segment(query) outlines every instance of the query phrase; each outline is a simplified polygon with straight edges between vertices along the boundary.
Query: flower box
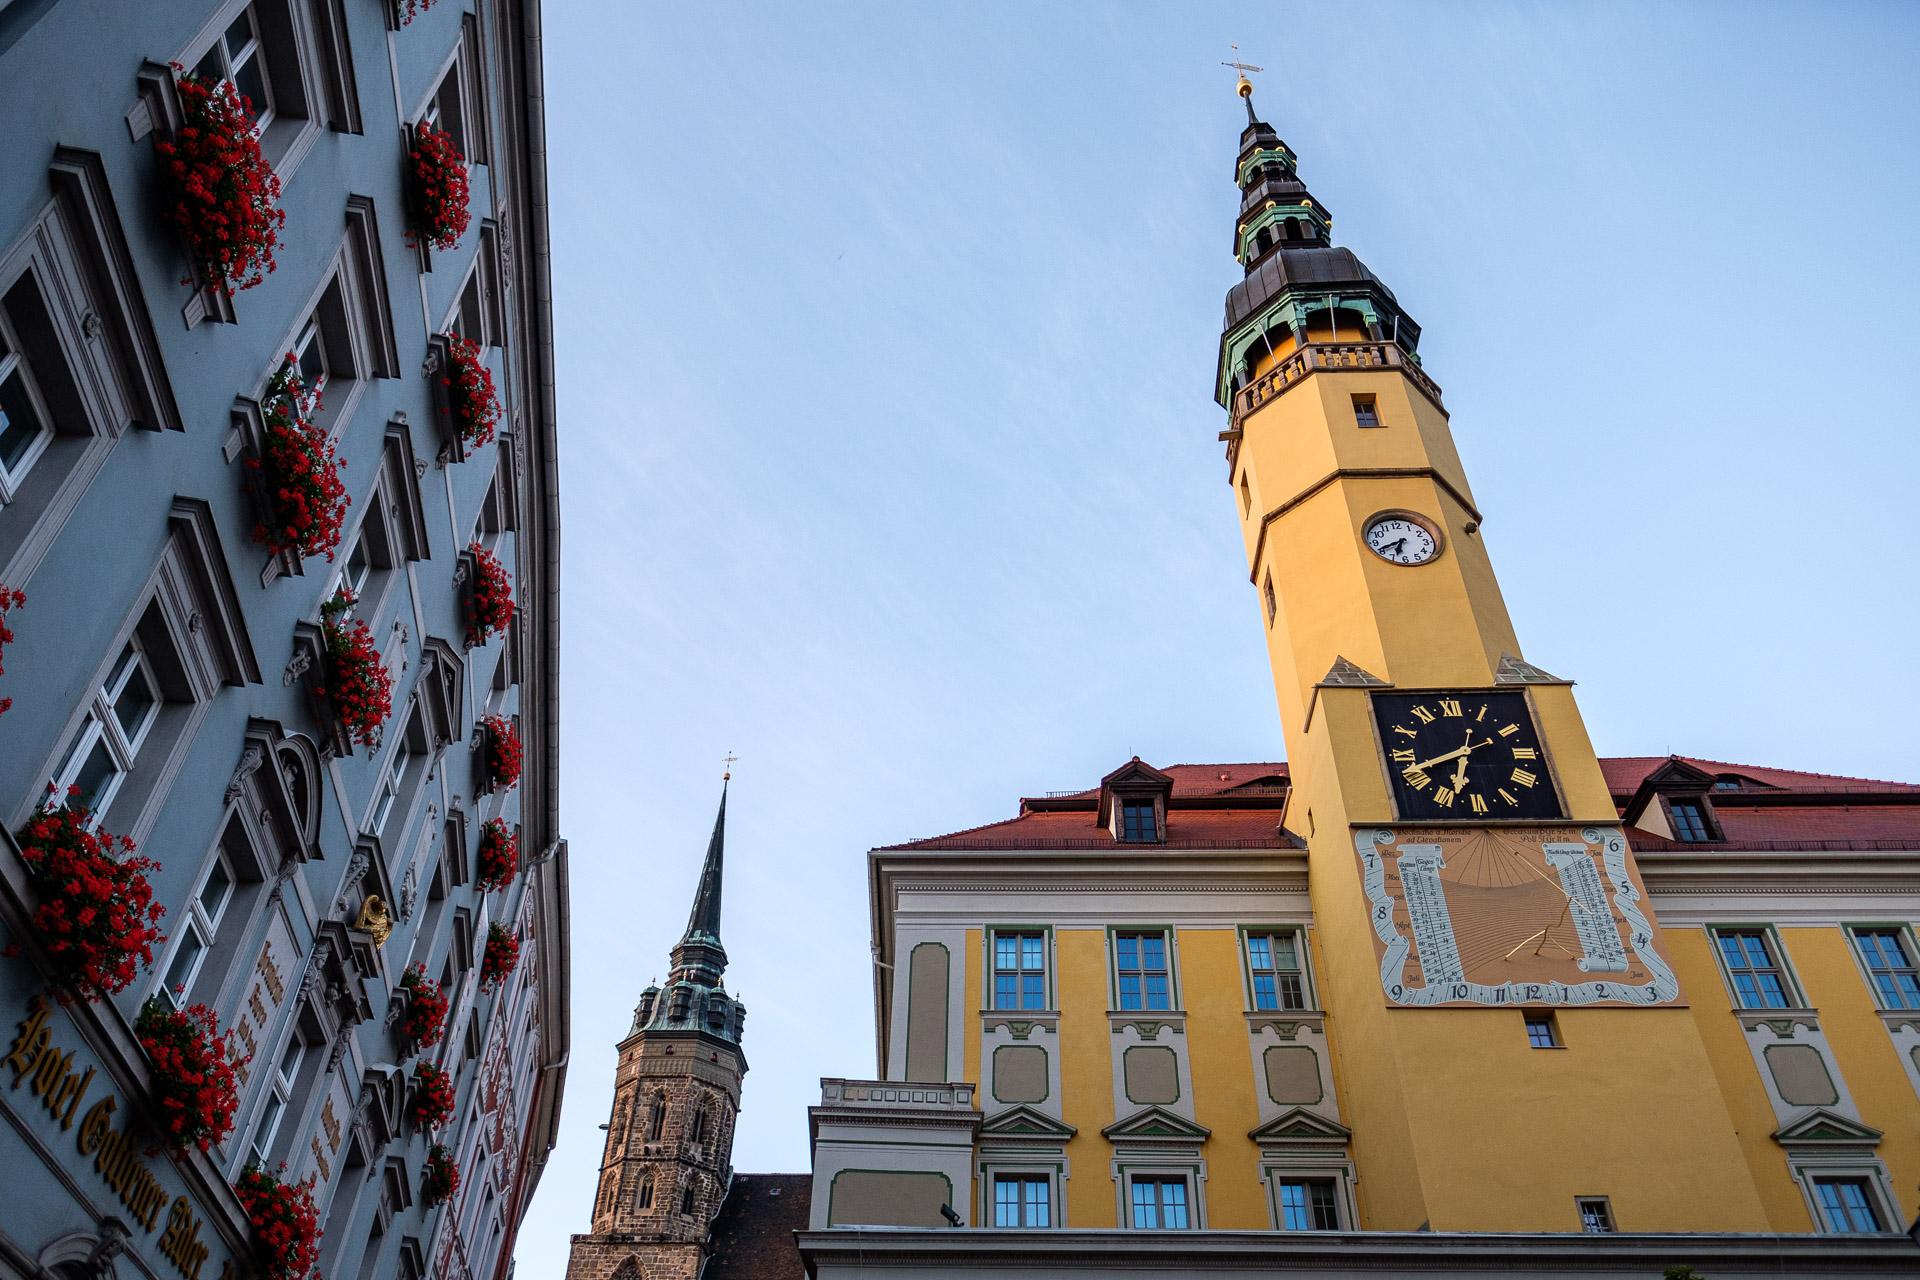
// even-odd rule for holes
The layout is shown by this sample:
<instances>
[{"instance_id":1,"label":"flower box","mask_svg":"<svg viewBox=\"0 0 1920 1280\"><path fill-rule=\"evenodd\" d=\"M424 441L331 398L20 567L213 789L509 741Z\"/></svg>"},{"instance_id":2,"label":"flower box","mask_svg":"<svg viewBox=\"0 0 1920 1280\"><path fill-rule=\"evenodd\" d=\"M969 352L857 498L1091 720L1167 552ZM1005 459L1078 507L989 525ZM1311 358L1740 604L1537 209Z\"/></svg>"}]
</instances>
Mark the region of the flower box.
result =
<instances>
[{"instance_id":1,"label":"flower box","mask_svg":"<svg viewBox=\"0 0 1920 1280\"><path fill-rule=\"evenodd\" d=\"M517 965L520 953L520 940L516 934L499 923L490 924L484 949L480 975L480 989L490 993L504 984Z\"/></svg>"},{"instance_id":2,"label":"flower box","mask_svg":"<svg viewBox=\"0 0 1920 1280\"><path fill-rule=\"evenodd\" d=\"M343 591L322 606L322 632L324 640L324 670L314 688L340 723L348 742L378 748L384 724L391 713L392 677L381 658L366 622L347 614L355 600Z\"/></svg>"},{"instance_id":3,"label":"flower box","mask_svg":"<svg viewBox=\"0 0 1920 1280\"><path fill-rule=\"evenodd\" d=\"M465 577L466 593L466 647L470 649L484 644L492 635L504 632L513 618L514 608L511 576L501 561L483 545L477 542L469 545L466 551Z\"/></svg>"},{"instance_id":4,"label":"flower box","mask_svg":"<svg viewBox=\"0 0 1920 1280\"><path fill-rule=\"evenodd\" d=\"M340 473L346 461L338 456L331 441L313 421L320 406L319 394L304 388L290 353L286 363L270 384L261 411L258 443L250 449L245 464L254 493L257 520L252 539L266 546L270 554L285 559L288 572L297 572L299 560L320 554L332 563L341 540L344 522L350 500Z\"/></svg>"},{"instance_id":5,"label":"flower box","mask_svg":"<svg viewBox=\"0 0 1920 1280\"><path fill-rule=\"evenodd\" d=\"M517 784L523 768L523 747L515 722L507 717L492 715L481 720L483 760L481 772L485 791L506 790Z\"/></svg>"},{"instance_id":6,"label":"flower box","mask_svg":"<svg viewBox=\"0 0 1920 1280\"><path fill-rule=\"evenodd\" d=\"M407 1118L417 1131L430 1132L439 1128L451 1117L456 1103L454 1084L451 1074L429 1062L420 1062L414 1069L411 1089L407 1105Z\"/></svg>"},{"instance_id":7,"label":"flower box","mask_svg":"<svg viewBox=\"0 0 1920 1280\"><path fill-rule=\"evenodd\" d=\"M398 989L406 994L406 1004L400 1020L400 1036L415 1047L423 1047L437 1042L443 1033L451 1004L440 984L427 976L424 965L416 963L403 973Z\"/></svg>"},{"instance_id":8,"label":"flower box","mask_svg":"<svg viewBox=\"0 0 1920 1280\"><path fill-rule=\"evenodd\" d=\"M205 1153L231 1133L239 1103L237 1079L226 1043L221 1039L213 1010L202 1004L179 1011L156 997L148 999L136 1018L134 1032L150 1062L155 1130L162 1146L177 1154L194 1147Z\"/></svg>"},{"instance_id":9,"label":"flower box","mask_svg":"<svg viewBox=\"0 0 1920 1280\"><path fill-rule=\"evenodd\" d=\"M303 1280L314 1270L319 1258L321 1233L312 1192L313 1176L297 1184L283 1181L284 1164L275 1172L256 1164L249 1164L234 1182L234 1189L250 1222L252 1238L262 1280Z\"/></svg>"},{"instance_id":10,"label":"flower box","mask_svg":"<svg viewBox=\"0 0 1920 1280\"><path fill-rule=\"evenodd\" d=\"M136 856L132 840L87 829L90 813L72 800L78 789L72 788L67 803L35 812L16 835L29 882L41 900L28 921L54 994L61 1003L98 1000L125 990L141 968L152 965L154 946L165 939L158 925L165 909L154 902L147 873L158 868L156 860Z\"/></svg>"},{"instance_id":11,"label":"flower box","mask_svg":"<svg viewBox=\"0 0 1920 1280\"><path fill-rule=\"evenodd\" d=\"M452 1152L443 1144L434 1144L430 1149L422 1172L421 1195L426 1206L436 1206L450 1200L458 1191L460 1184L460 1173Z\"/></svg>"},{"instance_id":12,"label":"flower box","mask_svg":"<svg viewBox=\"0 0 1920 1280\"><path fill-rule=\"evenodd\" d=\"M4 658L5 647L15 639L14 633L7 624L6 616L9 611L23 605L27 601L25 591L7 587L4 583L0 583L0 659ZM12 699L8 697L0 697L0 714L4 714L12 705ZM4 674L4 666L0 664L0 674Z\"/></svg>"},{"instance_id":13,"label":"flower box","mask_svg":"<svg viewBox=\"0 0 1920 1280\"><path fill-rule=\"evenodd\" d=\"M504 820L497 817L487 821L482 827L477 855L477 887L484 893L508 887L516 877L519 869L519 849L517 837Z\"/></svg>"},{"instance_id":14,"label":"flower box","mask_svg":"<svg viewBox=\"0 0 1920 1280\"><path fill-rule=\"evenodd\" d=\"M451 134L424 122L414 127L413 140L405 165L405 182L409 219L410 244L448 250L455 248L470 224L468 166Z\"/></svg>"},{"instance_id":15,"label":"flower box","mask_svg":"<svg viewBox=\"0 0 1920 1280\"><path fill-rule=\"evenodd\" d=\"M166 213L184 242L194 274L188 282L224 300L263 281L275 268L274 254L286 215L279 207L280 180L264 157L255 130L252 104L227 81L177 73L175 89L181 116L179 126L153 142L164 184Z\"/></svg>"},{"instance_id":16,"label":"flower box","mask_svg":"<svg viewBox=\"0 0 1920 1280\"><path fill-rule=\"evenodd\" d=\"M464 461L469 451L483 446L494 439L503 413L493 376L486 364L480 344L450 332L433 337L425 373L433 379L436 413L442 436L441 461Z\"/></svg>"}]
</instances>

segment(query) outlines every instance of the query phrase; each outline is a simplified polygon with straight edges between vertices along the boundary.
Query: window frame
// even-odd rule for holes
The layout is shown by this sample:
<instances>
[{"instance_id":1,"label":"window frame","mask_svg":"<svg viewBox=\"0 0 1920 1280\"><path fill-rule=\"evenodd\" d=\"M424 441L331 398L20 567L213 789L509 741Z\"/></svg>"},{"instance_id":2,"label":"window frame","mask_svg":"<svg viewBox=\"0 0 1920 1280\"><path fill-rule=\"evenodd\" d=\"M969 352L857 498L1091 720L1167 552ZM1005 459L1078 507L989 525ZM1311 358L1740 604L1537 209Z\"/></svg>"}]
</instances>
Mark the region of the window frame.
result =
<instances>
[{"instance_id":1,"label":"window frame","mask_svg":"<svg viewBox=\"0 0 1920 1280\"><path fill-rule=\"evenodd\" d=\"M88 827L96 830L137 763L141 748L146 744L169 698L135 625L101 679L97 680L79 723L67 738L68 746L56 756L57 764L50 778L55 800L65 799L97 749L104 746L111 770L97 794L78 798L90 808ZM121 720L118 703L138 673L151 696L137 729L130 735Z\"/></svg>"},{"instance_id":2,"label":"window frame","mask_svg":"<svg viewBox=\"0 0 1920 1280\"><path fill-rule=\"evenodd\" d=\"M1356 427L1363 429L1381 428L1385 425L1380 416L1377 395L1356 393L1350 395Z\"/></svg>"},{"instance_id":3,"label":"window frame","mask_svg":"<svg viewBox=\"0 0 1920 1280\"><path fill-rule=\"evenodd\" d=\"M23 350L4 307L0 307L0 387L10 378L18 378L31 410L38 420L36 433L17 464L10 466L0 457L0 509L15 500L35 466L50 449L58 434L53 413L40 387L31 361Z\"/></svg>"},{"instance_id":4,"label":"window frame","mask_svg":"<svg viewBox=\"0 0 1920 1280\"><path fill-rule=\"evenodd\" d=\"M1795 976L1782 940L1772 924L1727 922L1707 926L1709 941L1732 1006L1736 1011L1749 1012L1805 1008L1805 997ZM1721 943L1722 937L1758 935L1779 978L1785 1003L1781 1005L1760 1004L1751 1005L1744 1002L1734 970L1730 965ZM1748 967L1743 967L1744 974L1761 972Z\"/></svg>"},{"instance_id":5,"label":"window frame","mask_svg":"<svg viewBox=\"0 0 1920 1280\"><path fill-rule=\"evenodd\" d=\"M1284 1231L1339 1231L1345 1229L1342 1179L1331 1171L1302 1172L1288 1171L1275 1174L1272 1179L1276 1229ZM1286 1199L1287 1187L1301 1186L1308 1200L1301 1207L1308 1215L1316 1218L1323 1207L1331 1213L1332 1225L1320 1225L1317 1221L1311 1225L1295 1226L1288 1222L1287 1217L1290 1207ZM1324 1206L1314 1201L1313 1191L1322 1188L1327 1192Z\"/></svg>"},{"instance_id":6,"label":"window frame","mask_svg":"<svg viewBox=\"0 0 1920 1280\"><path fill-rule=\"evenodd\" d=\"M1575 1197L1576 1214L1579 1220L1582 1234L1616 1234L1620 1230L1608 1196L1581 1195Z\"/></svg>"},{"instance_id":7,"label":"window frame","mask_svg":"<svg viewBox=\"0 0 1920 1280\"><path fill-rule=\"evenodd\" d=\"M1877 1168L1851 1167L1847 1168L1808 1168L1797 1170L1809 1203L1815 1234L1888 1234L1899 1230L1900 1215L1890 1204L1881 1170ZM1877 1225L1870 1231L1849 1226L1845 1231L1834 1228L1828 1216L1829 1207L1822 1194L1823 1188L1835 1184L1859 1185L1864 1191L1862 1207L1868 1210Z\"/></svg>"},{"instance_id":8,"label":"window frame","mask_svg":"<svg viewBox=\"0 0 1920 1280\"><path fill-rule=\"evenodd\" d=\"M1920 989L1907 997L1908 1003L1888 1004L1883 998L1885 993L1877 980L1878 972L1863 951L1861 944L1861 934L1891 934L1906 964L1888 971L1896 975L1911 973L1915 974L1916 987L1920 988L1920 947L1916 947L1913 931L1907 924L1896 922L1876 922L1872 923L1851 923L1844 926L1850 949L1874 1000L1876 1010L1882 1013L1906 1013L1920 1011Z\"/></svg>"},{"instance_id":9,"label":"window frame","mask_svg":"<svg viewBox=\"0 0 1920 1280\"><path fill-rule=\"evenodd\" d=\"M991 1012L1049 1012L1054 1010L1054 945L1053 928L1049 925L993 925L987 927L985 945L987 1006ZM1024 995L1016 986L1016 1004L1004 1005L999 1003L998 978L1002 972L1024 977L1035 971L1022 967L1005 971L999 967L998 944L1003 937L1024 939L1038 936L1040 951L1041 1004L1032 1007L1023 1003ZM1015 958L1024 961L1025 953L1023 948Z\"/></svg>"},{"instance_id":10,"label":"window frame","mask_svg":"<svg viewBox=\"0 0 1920 1280\"><path fill-rule=\"evenodd\" d=\"M156 966L150 995L158 997L176 1010L186 1007L209 957L215 953L221 928L239 899L243 881L222 843L227 824L223 821L207 865L196 879L194 889L177 915L178 923L162 963ZM203 899L216 871L224 873L227 888L216 910L209 912ZM179 983L173 983L173 970L190 937L199 943L199 949L192 959L189 971Z\"/></svg>"},{"instance_id":11,"label":"window frame","mask_svg":"<svg viewBox=\"0 0 1920 1280\"><path fill-rule=\"evenodd\" d=\"M310 1049L296 1028L291 1031L271 1064L262 1097L250 1127L251 1133L244 1147L250 1156L264 1165L271 1165L280 1136L280 1130L293 1106L302 1070L306 1063ZM284 1069L291 1050L296 1050L290 1075ZM269 1108L273 1108L270 1125L263 1134L262 1128L269 1118Z\"/></svg>"},{"instance_id":12,"label":"window frame","mask_svg":"<svg viewBox=\"0 0 1920 1280\"><path fill-rule=\"evenodd\" d=\"M1704 793L1700 795L1660 796L1661 802L1671 838L1677 843L1694 844L1719 843L1725 841L1710 801ZM1679 807L1685 807L1697 821L1681 821ZM1689 834L1697 829L1698 834Z\"/></svg>"},{"instance_id":13,"label":"window frame","mask_svg":"<svg viewBox=\"0 0 1920 1280\"><path fill-rule=\"evenodd\" d=\"M1522 1009L1524 1029L1530 1050L1566 1049L1555 1011L1551 1009L1530 1009ZM1536 1034L1536 1026L1544 1028L1544 1039Z\"/></svg>"},{"instance_id":14,"label":"window frame","mask_svg":"<svg viewBox=\"0 0 1920 1280\"><path fill-rule=\"evenodd\" d=\"M235 71L236 61L226 39L241 17L245 17L251 30L250 46L243 46L243 55L237 62L243 68L249 60L255 62L262 89L263 101L255 104L255 137L264 138L275 117L274 102L273 70L268 64L266 41L256 3L251 0L244 0L232 11L227 23L216 32L210 45L192 65L191 74L205 76L204 69L210 61L217 61L217 79L233 85L237 93L247 96Z\"/></svg>"},{"instance_id":15,"label":"window frame","mask_svg":"<svg viewBox=\"0 0 1920 1280\"><path fill-rule=\"evenodd\" d=\"M1126 1229L1138 1231L1188 1231L1200 1229L1195 1173L1189 1170L1160 1167L1127 1168L1123 1182L1123 1206ZM1179 1226L1169 1226L1157 1221L1151 1225L1140 1225L1139 1218L1142 1203L1136 1188L1150 1185L1161 1188L1150 1197L1155 1219L1164 1217L1167 1207L1166 1188L1180 1187L1180 1209L1185 1220Z\"/></svg>"},{"instance_id":16,"label":"window frame","mask_svg":"<svg viewBox=\"0 0 1920 1280\"><path fill-rule=\"evenodd\" d=\"M1054 1171L1048 1168L1015 1166L991 1170L986 1176L984 1221L994 1230L1036 1230L1051 1229L1058 1225L1056 1206ZM1002 1183L1010 1183L1018 1188L1012 1203L1018 1222L1001 1222L1002 1201L999 1193ZM1036 1185L1043 1190L1039 1207L1046 1220L1041 1222L1028 1221L1033 1202L1027 1191Z\"/></svg>"},{"instance_id":17,"label":"window frame","mask_svg":"<svg viewBox=\"0 0 1920 1280\"><path fill-rule=\"evenodd\" d=\"M1320 1012L1312 976L1309 955L1307 926L1296 923L1241 925L1238 930L1246 1012L1254 1013ZM1261 969L1254 964L1253 943L1256 938L1276 939L1290 935L1296 966L1291 972L1297 976L1301 1004L1287 1005L1278 979L1290 971L1273 967ZM1283 1002L1270 1009L1259 1005L1258 977L1264 971L1276 975L1276 992Z\"/></svg>"},{"instance_id":18,"label":"window frame","mask_svg":"<svg viewBox=\"0 0 1920 1280\"><path fill-rule=\"evenodd\" d=\"M1116 801L1119 811L1119 842L1133 844L1148 844L1159 843L1163 834L1156 800L1152 797L1135 797L1121 796ZM1146 818L1146 834L1139 834L1138 824L1134 820L1143 810Z\"/></svg>"},{"instance_id":19,"label":"window frame","mask_svg":"<svg viewBox=\"0 0 1920 1280\"><path fill-rule=\"evenodd\" d=\"M1108 928L1108 962L1111 1008L1115 1012L1172 1013L1182 1011L1177 968L1177 953L1174 928L1164 925L1115 925ZM1167 984L1167 1005L1158 1008L1148 1003L1145 979L1156 971L1142 967L1136 971L1142 979L1141 1003L1136 1009L1125 1005L1122 988L1125 975L1121 967L1121 938L1126 937L1144 939L1158 934L1163 943Z\"/></svg>"}]
</instances>

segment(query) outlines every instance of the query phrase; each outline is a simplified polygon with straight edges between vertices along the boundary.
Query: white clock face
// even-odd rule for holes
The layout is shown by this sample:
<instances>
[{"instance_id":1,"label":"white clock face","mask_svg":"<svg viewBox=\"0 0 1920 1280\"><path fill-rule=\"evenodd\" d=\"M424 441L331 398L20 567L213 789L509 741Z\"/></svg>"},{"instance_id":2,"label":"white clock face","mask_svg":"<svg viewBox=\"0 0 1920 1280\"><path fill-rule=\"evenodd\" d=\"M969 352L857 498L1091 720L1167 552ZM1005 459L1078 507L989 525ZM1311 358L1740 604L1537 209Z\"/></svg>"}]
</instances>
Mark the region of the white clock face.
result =
<instances>
[{"instance_id":1,"label":"white clock face","mask_svg":"<svg viewBox=\"0 0 1920 1280\"><path fill-rule=\"evenodd\" d=\"M1434 559L1438 551L1438 544L1434 534L1421 524L1402 516L1382 516L1369 523L1363 538L1370 549L1389 562L1404 565L1424 564Z\"/></svg>"}]
</instances>

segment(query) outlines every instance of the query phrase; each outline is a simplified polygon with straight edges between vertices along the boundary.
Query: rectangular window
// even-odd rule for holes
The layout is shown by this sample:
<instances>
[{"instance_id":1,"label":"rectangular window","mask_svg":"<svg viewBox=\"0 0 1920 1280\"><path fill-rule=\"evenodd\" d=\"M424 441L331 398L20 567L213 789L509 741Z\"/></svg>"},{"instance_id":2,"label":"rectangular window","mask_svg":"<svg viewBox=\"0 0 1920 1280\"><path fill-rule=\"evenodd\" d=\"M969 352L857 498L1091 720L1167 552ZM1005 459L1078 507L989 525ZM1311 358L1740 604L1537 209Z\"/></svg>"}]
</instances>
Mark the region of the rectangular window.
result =
<instances>
[{"instance_id":1,"label":"rectangular window","mask_svg":"<svg viewBox=\"0 0 1920 1280\"><path fill-rule=\"evenodd\" d=\"M1537 1049L1549 1049L1562 1047L1557 1030L1557 1022L1552 1012L1527 1012L1525 1016L1525 1027L1530 1047Z\"/></svg>"},{"instance_id":2,"label":"rectangular window","mask_svg":"<svg viewBox=\"0 0 1920 1280\"><path fill-rule=\"evenodd\" d=\"M159 715L162 699L159 681L140 637L131 637L98 688L53 777L56 793L64 798L72 787L78 787L77 802L90 809L96 822L111 803Z\"/></svg>"},{"instance_id":3,"label":"rectangular window","mask_svg":"<svg viewBox=\"0 0 1920 1280\"><path fill-rule=\"evenodd\" d=\"M1120 1010L1170 1010L1172 1006L1167 937L1163 931L1115 933L1114 939L1119 1005Z\"/></svg>"},{"instance_id":4,"label":"rectangular window","mask_svg":"<svg viewBox=\"0 0 1920 1280\"><path fill-rule=\"evenodd\" d=\"M255 121L255 134L264 133L274 116L274 105L268 78L267 60L254 7L249 4L238 13L193 69L193 75L206 79L228 81L247 99Z\"/></svg>"},{"instance_id":5,"label":"rectangular window","mask_svg":"<svg viewBox=\"0 0 1920 1280\"><path fill-rule=\"evenodd\" d=\"M1868 1181L1861 1177L1817 1177L1812 1180L1820 1211L1822 1231L1832 1233L1877 1232L1885 1230Z\"/></svg>"},{"instance_id":6,"label":"rectangular window","mask_svg":"<svg viewBox=\"0 0 1920 1280\"><path fill-rule=\"evenodd\" d=\"M1150 800L1145 801L1122 801L1122 839L1131 842L1155 842L1159 838L1154 802Z\"/></svg>"},{"instance_id":7,"label":"rectangular window","mask_svg":"<svg viewBox=\"0 0 1920 1280\"><path fill-rule=\"evenodd\" d=\"M1047 1228L1051 1226L1050 1199L1050 1182L1047 1177L1027 1174L997 1174L994 1178L994 1226L999 1227Z\"/></svg>"},{"instance_id":8,"label":"rectangular window","mask_svg":"<svg viewBox=\"0 0 1920 1280\"><path fill-rule=\"evenodd\" d=\"M305 1053L305 1046L297 1032L290 1037L269 1080L267 1096L255 1125L254 1135L249 1147L254 1159L264 1166L270 1163L278 1130L292 1099L300 1065Z\"/></svg>"},{"instance_id":9,"label":"rectangular window","mask_svg":"<svg viewBox=\"0 0 1920 1280\"><path fill-rule=\"evenodd\" d=\"M1791 1008L1793 1003L1769 933L1763 929L1725 929L1716 932L1716 940L1722 961L1734 990L1738 1008Z\"/></svg>"},{"instance_id":10,"label":"rectangular window","mask_svg":"<svg viewBox=\"0 0 1920 1280\"><path fill-rule=\"evenodd\" d=\"M29 472L54 438L53 418L4 309L0 307L0 503L11 501Z\"/></svg>"},{"instance_id":11,"label":"rectangular window","mask_svg":"<svg viewBox=\"0 0 1920 1280\"><path fill-rule=\"evenodd\" d=\"M1607 1197L1580 1197L1575 1201L1583 1233L1594 1234L1614 1233L1616 1229Z\"/></svg>"},{"instance_id":12,"label":"rectangular window","mask_svg":"<svg viewBox=\"0 0 1920 1280\"><path fill-rule=\"evenodd\" d=\"M413 758L409 740L411 732L404 732L398 736L382 771L375 806L367 828L374 834L382 833L393 810L404 792Z\"/></svg>"},{"instance_id":13,"label":"rectangular window","mask_svg":"<svg viewBox=\"0 0 1920 1280\"><path fill-rule=\"evenodd\" d=\"M993 1008L998 1009L1025 1009L1038 1010L1047 1008L1046 937L1042 932L995 932L993 940Z\"/></svg>"},{"instance_id":14,"label":"rectangular window","mask_svg":"<svg viewBox=\"0 0 1920 1280\"><path fill-rule=\"evenodd\" d=\"M1250 514L1251 508L1251 498L1249 481L1246 473L1243 469L1239 479L1239 492L1244 516Z\"/></svg>"},{"instance_id":15,"label":"rectangular window","mask_svg":"<svg viewBox=\"0 0 1920 1280\"><path fill-rule=\"evenodd\" d=\"M201 885L175 923L174 930L179 936L158 993L176 1008L186 1007L195 981L207 957L214 947L219 928L234 894L235 877L224 853L216 853Z\"/></svg>"},{"instance_id":16,"label":"rectangular window","mask_svg":"<svg viewBox=\"0 0 1920 1280\"><path fill-rule=\"evenodd\" d=\"M1134 1177L1131 1186L1132 1224L1135 1229L1150 1230L1186 1229L1189 1225L1187 1187L1184 1179L1177 1177Z\"/></svg>"},{"instance_id":17,"label":"rectangular window","mask_svg":"<svg viewBox=\"0 0 1920 1280\"><path fill-rule=\"evenodd\" d=\"M1276 619L1277 613L1276 597L1270 573L1265 579L1263 588L1264 602L1267 622L1270 627Z\"/></svg>"},{"instance_id":18,"label":"rectangular window","mask_svg":"<svg viewBox=\"0 0 1920 1280\"><path fill-rule=\"evenodd\" d=\"M1356 424L1361 427L1377 427L1381 425L1377 412L1375 397L1371 395L1353 395L1352 401Z\"/></svg>"},{"instance_id":19,"label":"rectangular window","mask_svg":"<svg viewBox=\"0 0 1920 1280\"><path fill-rule=\"evenodd\" d=\"M1711 842L1714 837L1709 827L1703 803L1693 800L1669 800L1668 804L1675 840L1682 842Z\"/></svg>"},{"instance_id":20,"label":"rectangular window","mask_svg":"<svg viewBox=\"0 0 1920 1280\"><path fill-rule=\"evenodd\" d=\"M1246 942L1254 1010L1307 1009L1304 980L1300 958L1300 935L1291 930L1279 932L1248 933Z\"/></svg>"},{"instance_id":21,"label":"rectangular window","mask_svg":"<svg viewBox=\"0 0 1920 1280\"><path fill-rule=\"evenodd\" d=\"M1290 1178L1281 1180L1279 1189L1281 1228L1287 1230L1338 1230L1340 1226L1337 1205L1337 1193L1334 1180L1329 1178Z\"/></svg>"},{"instance_id":22,"label":"rectangular window","mask_svg":"<svg viewBox=\"0 0 1920 1280\"><path fill-rule=\"evenodd\" d=\"M1879 1006L1884 1009L1920 1009L1920 970L1904 930L1896 927L1857 928L1852 931L1855 945L1868 972Z\"/></svg>"}]
</instances>

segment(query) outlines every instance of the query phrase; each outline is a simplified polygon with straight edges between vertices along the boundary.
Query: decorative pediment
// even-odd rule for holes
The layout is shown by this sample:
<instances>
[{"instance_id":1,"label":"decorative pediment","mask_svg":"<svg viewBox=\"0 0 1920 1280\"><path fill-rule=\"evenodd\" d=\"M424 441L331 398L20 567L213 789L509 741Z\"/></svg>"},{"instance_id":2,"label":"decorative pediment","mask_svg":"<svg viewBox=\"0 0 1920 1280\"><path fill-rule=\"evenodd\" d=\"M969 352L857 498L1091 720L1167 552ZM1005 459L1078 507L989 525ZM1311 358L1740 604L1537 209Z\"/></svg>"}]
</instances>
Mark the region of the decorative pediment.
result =
<instances>
[{"instance_id":1,"label":"decorative pediment","mask_svg":"<svg viewBox=\"0 0 1920 1280\"><path fill-rule=\"evenodd\" d=\"M1066 1124L1028 1105L1020 1105L998 1113L986 1119L979 1130L982 1141L997 1138L1019 1139L1029 1141L1066 1142L1077 1134L1077 1128Z\"/></svg>"},{"instance_id":2,"label":"decorative pediment","mask_svg":"<svg viewBox=\"0 0 1920 1280\"><path fill-rule=\"evenodd\" d=\"M1101 1134L1112 1142L1154 1142L1187 1145L1202 1143L1210 1137L1210 1130L1161 1106L1149 1106L1103 1129Z\"/></svg>"},{"instance_id":3,"label":"decorative pediment","mask_svg":"<svg viewBox=\"0 0 1920 1280\"><path fill-rule=\"evenodd\" d=\"M1827 1108L1813 1108L1783 1126L1772 1134L1775 1141L1790 1148L1797 1146L1816 1146L1875 1147L1883 1136L1883 1132Z\"/></svg>"},{"instance_id":4,"label":"decorative pediment","mask_svg":"<svg viewBox=\"0 0 1920 1280\"><path fill-rule=\"evenodd\" d=\"M1494 683L1501 684L1569 685L1573 682L1555 676L1541 668L1512 655L1503 654L1495 670Z\"/></svg>"},{"instance_id":5,"label":"decorative pediment","mask_svg":"<svg viewBox=\"0 0 1920 1280\"><path fill-rule=\"evenodd\" d=\"M1294 1107L1251 1131L1248 1137L1264 1148L1322 1148L1330 1146L1344 1147L1351 1137L1351 1131L1337 1122L1302 1107Z\"/></svg>"},{"instance_id":6,"label":"decorative pediment","mask_svg":"<svg viewBox=\"0 0 1920 1280\"><path fill-rule=\"evenodd\" d=\"M1683 797L1705 796L1717 777L1676 756L1670 756L1664 763L1657 767L1644 778L1623 812L1623 820L1631 826L1662 794Z\"/></svg>"}]
</instances>

